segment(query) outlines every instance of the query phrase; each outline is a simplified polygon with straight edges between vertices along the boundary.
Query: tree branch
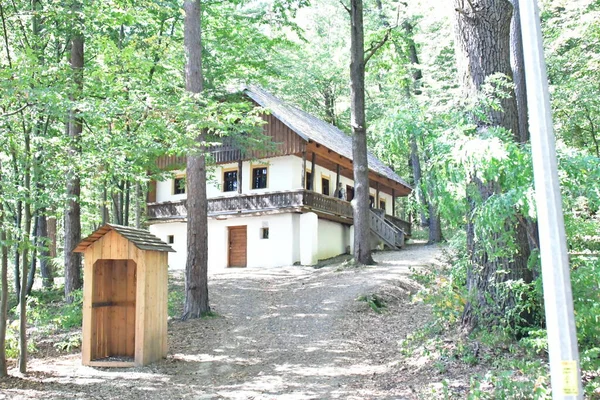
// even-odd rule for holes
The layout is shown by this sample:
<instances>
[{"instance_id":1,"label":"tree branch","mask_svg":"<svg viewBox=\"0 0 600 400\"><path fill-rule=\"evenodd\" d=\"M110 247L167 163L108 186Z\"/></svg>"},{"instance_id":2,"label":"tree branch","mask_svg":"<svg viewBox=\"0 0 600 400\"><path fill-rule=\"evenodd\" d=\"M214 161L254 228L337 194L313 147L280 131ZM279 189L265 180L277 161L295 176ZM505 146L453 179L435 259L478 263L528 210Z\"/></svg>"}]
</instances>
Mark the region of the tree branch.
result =
<instances>
[{"instance_id":1,"label":"tree branch","mask_svg":"<svg viewBox=\"0 0 600 400\"><path fill-rule=\"evenodd\" d=\"M7 112L3 114L0 115L0 118L3 118L11 116L17 114L21 112L25 109L30 106L32 106L32 104L28 103L18 109L13 111Z\"/></svg>"},{"instance_id":2,"label":"tree branch","mask_svg":"<svg viewBox=\"0 0 600 400\"><path fill-rule=\"evenodd\" d=\"M391 30L394 28L390 28L388 29L387 29L385 34L383 38L379 42L373 43L372 43L370 48L365 52L365 56L364 63L366 65L370 59L388 40L390 36Z\"/></svg>"},{"instance_id":3,"label":"tree branch","mask_svg":"<svg viewBox=\"0 0 600 400\"><path fill-rule=\"evenodd\" d=\"M339 0L339 2L346 11L350 14L351 14L351 9L346 6L342 1L343 0Z\"/></svg>"}]
</instances>

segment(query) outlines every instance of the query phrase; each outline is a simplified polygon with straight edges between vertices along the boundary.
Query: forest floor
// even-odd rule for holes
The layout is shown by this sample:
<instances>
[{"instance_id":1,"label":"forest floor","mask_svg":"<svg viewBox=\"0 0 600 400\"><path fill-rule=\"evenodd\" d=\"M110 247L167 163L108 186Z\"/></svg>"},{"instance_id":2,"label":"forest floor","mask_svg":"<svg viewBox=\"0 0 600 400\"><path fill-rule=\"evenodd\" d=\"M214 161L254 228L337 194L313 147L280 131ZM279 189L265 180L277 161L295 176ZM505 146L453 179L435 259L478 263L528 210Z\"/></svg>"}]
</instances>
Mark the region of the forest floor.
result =
<instances>
[{"instance_id":1,"label":"forest floor","mask_svg":"<svg viewBox=\"0 0 600 400\"><path fill-rule=\"evenodd\" d=\"M440 248L417 243L409 245L402 251L374 253L377 266L356 268L339 261L319 268L293 266L281 268L231 270L209 276L210 304L217 317L183 322L172 318L169 323L169 354L166 359L145 367L125 368L95 368L81 366L80 353L63 354L38 352L29 361L27 375L19 375L14 368L9 379L0 381L0 398L23 399L69 399L74 398L97 399L352 399L429 399L439 396L449 382L454 393L468 390L470 377L474 372L473 367L459 362L449 368L439 368L423 353L403 351L403 340L425 326L432 317L428 307L411 299L420 287L410 277L412 268L429 268L439 262ZM183 278L181 272L171 275L171 290L182 290ZM358 301L361 296L374 302ZM381 310L375 304L385 305Z\"/></svg>"}]
</instances>

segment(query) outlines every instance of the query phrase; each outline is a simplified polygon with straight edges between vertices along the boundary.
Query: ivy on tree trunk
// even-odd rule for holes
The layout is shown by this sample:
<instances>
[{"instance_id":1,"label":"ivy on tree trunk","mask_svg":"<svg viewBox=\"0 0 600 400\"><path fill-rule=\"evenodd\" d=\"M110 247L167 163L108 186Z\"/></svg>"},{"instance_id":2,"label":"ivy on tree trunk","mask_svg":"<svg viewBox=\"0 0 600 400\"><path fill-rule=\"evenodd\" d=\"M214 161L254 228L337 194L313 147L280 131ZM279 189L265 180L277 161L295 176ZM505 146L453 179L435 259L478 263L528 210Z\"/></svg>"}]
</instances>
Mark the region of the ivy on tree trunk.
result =
<instances>
[{"instance_id":1,"label":"ivy on tree trunk","mask_svg":"<svg viewBox=\"0 0 600 400\"><path fill-rule=\"evenodd\" d=\"M516 218L505 220L499 231L485 235L476 235L478 224L476 210L479 205L502 191L500 183L495 180L481 180L476 169L469 172L467 192L467 250L471 261L467 273L467 285L469 292L469 298L463 313L463 326L469 330L478 326L482 315L497 320L505 318L509 311L519 300L516 293L502 284L508 281L516 281L521 279L525 282L531 282L531 275L527 265L529 254L527 238L515 223ZM455 28L457 63L464 94L467 98L476 99L481 94L482 86L489 76L500 73L512 79L510 31L513 6L509 0L454 0L456 21ZM500 99L501 109L487 109L485 118L474 117L479 135L484 136L490 128L497 126L502 127L512 132L515 138L519 139L519 120L514 92L510 91L507 96ZM508 246L509 237L514 242L516 249L511 255L501 252L494 254L495 250Z\"/></svg>"}]
</instances>

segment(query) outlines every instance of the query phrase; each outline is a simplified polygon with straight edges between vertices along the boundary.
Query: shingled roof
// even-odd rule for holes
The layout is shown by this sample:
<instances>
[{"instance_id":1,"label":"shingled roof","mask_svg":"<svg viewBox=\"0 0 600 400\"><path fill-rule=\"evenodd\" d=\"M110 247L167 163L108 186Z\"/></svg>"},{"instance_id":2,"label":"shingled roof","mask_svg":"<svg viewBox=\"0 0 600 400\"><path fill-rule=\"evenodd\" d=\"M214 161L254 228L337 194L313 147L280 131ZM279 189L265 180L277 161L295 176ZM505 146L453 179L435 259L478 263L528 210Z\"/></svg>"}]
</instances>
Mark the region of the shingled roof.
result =
<instances>
[{"instance_id":1,"label":"shingled roof","mask_svg":"<svg viewBox=\"0 0 600 400\"><path fill-rule=\"evenodd\" d=\"M176 252L170 246L148 231L120 225L107 224L96 230L93 234L92 234L80 242L78 246L75 248L74 252L79 253L83 252L92 244L101 238L109 232L113 230L120 234L134 244L138 248L142 250L149 250L169 252Z\"/></svg>"},{"instance_id":2,"label":"shingled roof","mask_svg":"<svg viewBox=\"0 0 600 400\"><path fill-rule=\"evenodd\" d=\"M305 112L298 108L288 104L257 86L248 86L243 90L247 95L262 107L270 111L274 116L307 141L314 141L347 158L352 160L352 138L336 127ZM399 176L389 167L375 157L372 153L368 152L368 165L370 170L394 181L412 190L410 185Z\"/></svg>"}]
</instances>

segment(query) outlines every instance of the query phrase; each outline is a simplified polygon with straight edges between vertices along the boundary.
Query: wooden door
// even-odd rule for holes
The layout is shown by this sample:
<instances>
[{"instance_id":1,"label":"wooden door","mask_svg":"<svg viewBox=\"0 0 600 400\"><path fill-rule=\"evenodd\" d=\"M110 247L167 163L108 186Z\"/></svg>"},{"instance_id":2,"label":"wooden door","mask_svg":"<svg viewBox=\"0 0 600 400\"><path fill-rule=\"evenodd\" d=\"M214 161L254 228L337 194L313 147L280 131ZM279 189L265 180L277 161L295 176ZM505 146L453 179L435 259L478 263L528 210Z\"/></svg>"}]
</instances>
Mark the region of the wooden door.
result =
<instances>
[{"instance_id":1,"label":"wooden door","mask_svg":"<svg viewBox=\"0 0 600 400\"><path fill-rule=\"evenodd\" d=\"M347 185L346 186L346 200L350 202L351 201L353 200L354 196L354 187Z\"/></svg>"},{"instance_id":2,"label":"wooden door","mask_svg":"<svg viewBox=\"0 0 600 400\"><path fill-rule=\"evenodd\" d=\"M247 263L247 226L234 226L227 228L229 229L228 236L228 267L246 267Z\"/></svg>"}]
</instances>

